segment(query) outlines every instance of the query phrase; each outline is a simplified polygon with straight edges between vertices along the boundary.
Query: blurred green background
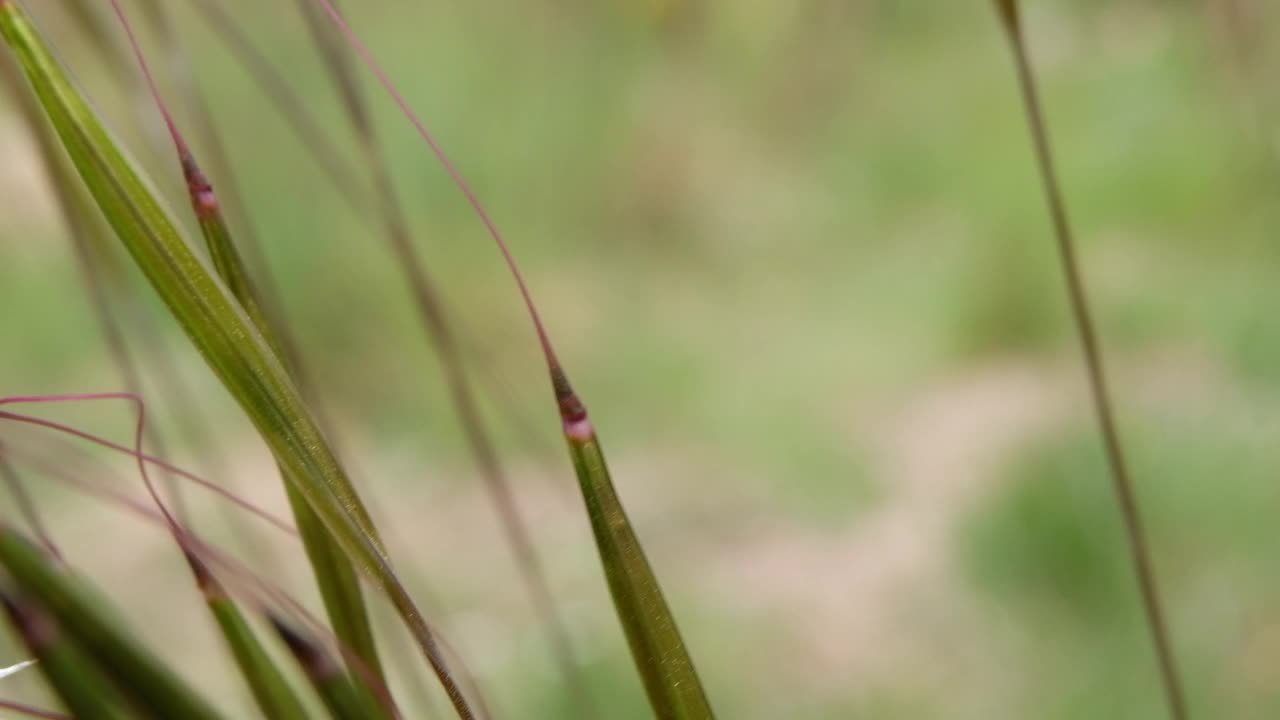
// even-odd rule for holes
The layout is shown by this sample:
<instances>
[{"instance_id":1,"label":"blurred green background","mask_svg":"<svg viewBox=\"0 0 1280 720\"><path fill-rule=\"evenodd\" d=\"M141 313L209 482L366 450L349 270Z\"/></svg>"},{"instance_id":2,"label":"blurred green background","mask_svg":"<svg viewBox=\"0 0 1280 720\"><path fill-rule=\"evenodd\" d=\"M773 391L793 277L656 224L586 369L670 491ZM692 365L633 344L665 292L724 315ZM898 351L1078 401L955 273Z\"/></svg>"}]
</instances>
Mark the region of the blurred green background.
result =
<instances>
[{"instance_id":1,"label":"blurred green background","mask_svg":"<svg viewBox=\"0 0 1280 720\"><path fill-rule=\"evenodd\" d=\"M901 0L416 2L348 3L351 18L506 230L574 382L594 413L619 486L722 718L1164 718L1153 657L1092 415L1005 39L989 4ZM1280 571L1274 561L1280 451L1279 97L1270 81L1280 69L1280 9L1263 0L1028 2L1026 26L1132 462L1195 718L1274 718L1280 711ZM341 441L411 582L501 718L565 718L573 714L447 403L446 391L373 214L354 214L236 59L184 2L172 2L181 36L227 142L248 206L238 210L263 238L291 322L342 426ZM557 429L534 338L506 269L462 197L373 82L367 88L420 249L465 336L506 461L604 718L645 718L649 713L614 618ZM0 114L0 299L5 318L0 393L21 396L120 389L97 329L35 149L10 102ZM72 561L102 583L191 680L231 705L247 703L174 551L161 533L24 467ZM182 464L212 474L264 506L285 507L266 451L135 275L132 279L159 331L147 334L121 314L147 373L152 414ZM179 209L187 210L152 107L136 94L136 69L107 62L58 3L28 3L90 95ZM357 169L358 150L293 3L226 2ZM200 528L313 601L299 550L199 495ZM127 440L132 427L125 406L38 409ZM141 492L127 461L59 456L64 465ZM143 34L181 123L192 119L172 81L175 62ZM176 365L192 389L193 406L159 382L158 360ZM57 449L46 435L5 426L6 448ZM0 679L0 697L40 698L36 676ZM7 639L0 665L20 659Z\"/></svg>"}]
</instances>

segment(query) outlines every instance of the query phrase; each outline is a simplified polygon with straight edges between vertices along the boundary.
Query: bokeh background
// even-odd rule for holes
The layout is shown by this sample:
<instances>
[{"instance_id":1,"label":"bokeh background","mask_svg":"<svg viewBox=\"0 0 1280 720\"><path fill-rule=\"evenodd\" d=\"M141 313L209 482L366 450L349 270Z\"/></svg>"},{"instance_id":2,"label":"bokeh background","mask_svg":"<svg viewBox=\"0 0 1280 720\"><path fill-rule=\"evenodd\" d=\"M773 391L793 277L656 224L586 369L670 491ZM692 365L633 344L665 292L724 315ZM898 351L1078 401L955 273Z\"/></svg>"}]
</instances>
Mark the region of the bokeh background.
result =
<instances>
[{"instance_id":1,"label":"bokeh background","mask_svg":"<svg viewBox=\"0 0 1280 720\"><path fill-rule=\"evenodd\" d=\"M615 477L722 718L1164 718L1156 670L1086 388L1005 39L990 4L910 0L525 2L347 2L350 17L503 226L609 453ZM1172 629L1196 718L1271 718L1280 712L1280 573L1275 562L1280 420L1280 240L1279 9L1264 0L1028 2L1027 30ZM223 135L248 206L233 211L257 231L351 463L406 576L501 718L563 718L574 712L519 583L398 270L370 213L354 213L237 59L185 2L166 0ZM367 89L421 253L467 338L469 362L603 718L649 717L614 617L555 420L534 338L507 271L465 201L372 81ZM184 675L232 708L249 706L173 548L153 526L63 488L50 465L142 494L129 462L71 449L45 434L6 425L0 437L72 562L97 580ZM7 98L0 114L0 395L120 390L32 140ZM176 459L276 511L286 508L266 450L132 270L112 295L146 379L150 416ZM87 91L187 220L181 185L135 76L80 30L67 3L27 3ZM224 2L280 71L367 188L356 145L293 2ZM198 527L318 608L298 548L193 490ZM128 441L133 426L128 407L104 403L34 410ZM172 81L179 64L145 31L142 36L181 123L193 118ZM0 680L0 696L40 700L37 676ZM164 367L175 367L189 392L174 391ZM6 635L0 665L21 659Z\"/></svg>"}]
</instances>

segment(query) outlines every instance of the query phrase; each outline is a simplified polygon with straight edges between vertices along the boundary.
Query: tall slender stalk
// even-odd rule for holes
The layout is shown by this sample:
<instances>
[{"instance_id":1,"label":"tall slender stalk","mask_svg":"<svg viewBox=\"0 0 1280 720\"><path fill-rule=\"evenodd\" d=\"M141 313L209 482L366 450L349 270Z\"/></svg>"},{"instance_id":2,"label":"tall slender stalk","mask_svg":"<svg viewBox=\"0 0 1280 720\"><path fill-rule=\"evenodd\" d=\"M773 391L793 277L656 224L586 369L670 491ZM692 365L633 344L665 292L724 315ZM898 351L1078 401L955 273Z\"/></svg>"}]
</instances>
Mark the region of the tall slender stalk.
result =
<instances>
[{"instance_id":1,"label":"tall slender stalk","mask_svg":"<svg viewBox=\"0 0 1280 720\"><path fill-rule=\"evenodd\" d=\"M1185 695L1179 676L1146 535L1116 421L1100 343L1091 311L1074 240L1051 151L1047 128L1021 25L1017 0L996 0L997 8L1012 47L1018 79L1045 195L1052 221L1061 267L1065 277L1072 314L1086 366L1091 397L1126 534L1132 562L1140 589L1144 612L1157 656L1163 688L1172 718L1182 720L1187 718Z\"/></svg>"}]
</instances>

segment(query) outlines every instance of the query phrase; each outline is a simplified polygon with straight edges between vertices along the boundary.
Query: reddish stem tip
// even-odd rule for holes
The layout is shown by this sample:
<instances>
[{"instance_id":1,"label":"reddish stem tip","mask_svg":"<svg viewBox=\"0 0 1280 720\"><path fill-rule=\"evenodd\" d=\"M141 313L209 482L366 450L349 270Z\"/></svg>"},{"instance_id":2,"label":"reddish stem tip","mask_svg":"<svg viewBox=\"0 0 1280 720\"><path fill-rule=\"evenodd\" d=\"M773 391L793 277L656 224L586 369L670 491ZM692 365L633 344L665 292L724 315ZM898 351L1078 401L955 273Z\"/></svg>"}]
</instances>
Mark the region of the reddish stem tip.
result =
<instances>
[{"instance_id":1,"label":"reddish stem tip","mask_svg":"<svg viewBox=\"0 0 1280 720\"><path fill-rule=\"evenodd\" d=\"M179 136L175 134L175 140L184 177L187 184L191 202L197 217L201 220L210 219L218 213L219 207L216 195L209 181L203 173L193 155Z\"/></svg>"}]
</instances>

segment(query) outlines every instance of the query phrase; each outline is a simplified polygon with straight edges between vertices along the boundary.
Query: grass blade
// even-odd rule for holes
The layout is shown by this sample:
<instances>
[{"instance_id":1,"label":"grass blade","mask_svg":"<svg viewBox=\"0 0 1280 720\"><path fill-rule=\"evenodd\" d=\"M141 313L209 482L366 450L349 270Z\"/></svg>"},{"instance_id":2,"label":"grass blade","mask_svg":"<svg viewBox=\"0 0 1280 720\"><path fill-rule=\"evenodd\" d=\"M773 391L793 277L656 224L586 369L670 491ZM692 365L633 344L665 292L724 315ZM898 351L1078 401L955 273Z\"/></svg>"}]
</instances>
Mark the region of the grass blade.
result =
<instances>
[{"instance_id":1,"label":"grass blade","mask_svg":"<svg viewBox=\"0 0 1280 720\"><path fill-rule=\"evenodd\" d=\"M305 720L308 716L304 707L282 673L258 640L237 606L217 579L200 559L189 550L185 555L204 597L239 668L264 716L273 720Z\"/></svg>"},{"instance_id":2,"label":"grass blade","mask_svg":"<svg viewBox=\"0 0 1280 720\"><path fill-rule=\"evenodd\" d=\"M1047 129L1025 43L1017 0L996 0L997 9L1013 50L1018 78L1046 199L1051 215L1061 265L1066 281L1073 318L1086 365L1093 406L1103 441L1107 461L1127 536L1131 558L1140 588L1144 612L1155 649L1164 691L1172 719L1183 720L1187 718L1185 695L1179 676L1136 495L1123 450L1113 408L1100 343L1093 319L1071 229L1050 148Z\"/></svg>"},{"instance_id":3,"label":"grass blade","mask_svg":"<svg viewBox=\"0 0 1280 720\"><path fill-rule=\"evenodd\" d=\"M585 408L574 393L558 363L552 365L553 383L564 426L564 433L589 517L614 604L653 709L659 718L689 720L714 717L709 703L660 587L614 487L600 444Z\"/></svg>"},{"instance_id":4,"label":"grass blade","mask_svg":"<svg viewBox=\"0 0 1280 720\"><path fill-rule=\"evenodd\" d=\"M89 106L49 52L36 29L12 0L0 0L0 32L17 57L65 146L102 211L147 278L200 353L252 421L278 461L289 470L284 479L294 484L353 562L383 591L406 623L461 717L474 716L424 618L396 575L366 510L280 361L234 299L202 263L180 235L174 222L137 170L108 135Z\"/></svg>"},{"instance_id":5,"label":"grass blade","mask_svg":"<svg viewBox=\"0 0 1280 720\"><path fill-rule=\"evenodd\" d=\"M516 282L538 336L546 360L565 436L589 513L598 551L605 569L614 603L655 714L661 718L699 719L714 717L694 666L642 548L612 484L600 446L584 406L570 386L514 258L498 228L464 178L371 54L329 0L317 0L425 141L476 212L502 254Z\"/></svg>"},{"instance_id":6,"label":"grass blade","mask_svg":"<svg viewBox=\"0 0 1280 720\"><path fill-rule=\"evenodd\" d=\"M6 526L0 526L0 564L5 567L23 592L49 611L76 644L94 658L99 669L114 679L121 691L135 702L162 717L179 717L191 720L218 720L219 714L180 680L169 668L138 643L129 633L122 631L124 624L106 612L102 601L86 587L66 574L52 567L45 556L20 534Z\"/></svg>"},{"instance_id":7,"label":"grass blade","mask_svg":"<svg viewBox=\"0 0 1280 720\"><path fill-rule=\"evenodd\" d=\"M289 361L279 336L273 329L234 243L216 194L201 169L163 100L131 27L116 0L112 4L171 138L185 179L193 209L216 271L270 348L287 368ZM285 485L291 507L327 611L337 634L379 682L385 684L385 678L378 655L371 625L355 570L298 489L299 481L287 478ZM283 477L292 471L288 467L278 464Z\"/></svg>"},{"instance_id":8,"label":"grass blade","mask_svg":"<svg viewBox=\"0 0 1280 720\"><path fill-rule=\"evenodd\" d=\"M129 716L123 708L119 694L98 671L90 658L67 637L50 614L32 602L0 594L0 600L23 641L39 661L38 667L62 702L78 720L126 720Z\"/></svg>"}]
</instances>

